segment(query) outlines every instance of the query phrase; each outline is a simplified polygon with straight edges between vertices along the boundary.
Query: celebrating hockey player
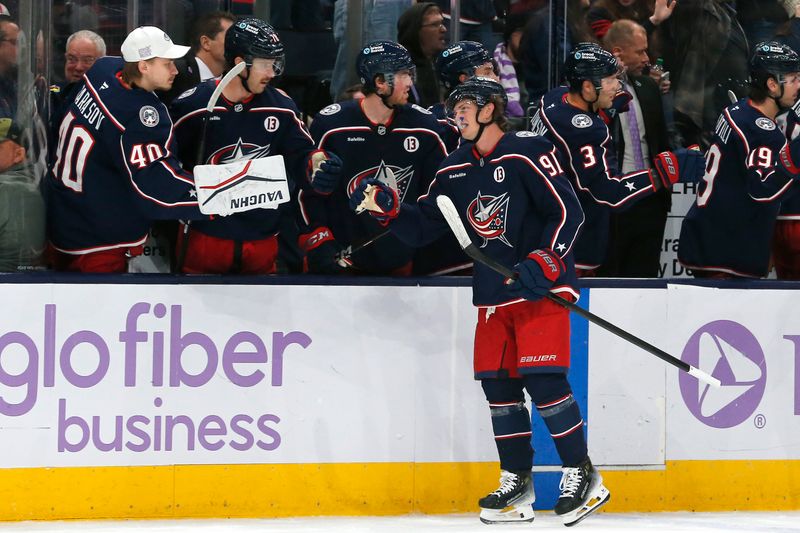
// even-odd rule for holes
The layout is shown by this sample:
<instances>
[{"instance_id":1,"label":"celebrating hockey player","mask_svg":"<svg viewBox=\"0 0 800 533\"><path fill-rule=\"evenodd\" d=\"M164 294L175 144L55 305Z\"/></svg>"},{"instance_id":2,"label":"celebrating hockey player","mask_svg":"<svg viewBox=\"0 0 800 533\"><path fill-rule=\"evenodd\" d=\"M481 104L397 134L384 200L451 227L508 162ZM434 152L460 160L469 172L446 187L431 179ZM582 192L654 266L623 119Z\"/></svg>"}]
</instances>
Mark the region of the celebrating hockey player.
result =
<instances>
[{"instance_id":1,"label":"celebrating hockey player","mask_svg":"<svg viewBox=\"0 0 800 533\"><path fill-rule=\"evenodd\" d=\"M436 198L444 194L452 200L473 242L490 258L518 274L513 283L481 263L474 264L473 301L478 311L474 350L474 377L481 382L489 407L501 468L500 486L479 501L481 520L487 523L533 521L531 422L524 394L527 390L550 432L564 466L559 499L554 510L571 526L601 507L610 497L588 456L582 416L567 379L569 364L569 311L543 297L551 292L569 299L578 299L572 249L584 218L577 198L564 172L557 149L547 139L528 132L504 133L501 127L507 98L501 85L494 80L477 77L458 85L447 100L466 142L443 162L427 195L420 198L417 205L402 204L396 192L378 179L365 180L356 187L350 201L351 209L366 208L375 219L385 221L391 231L410 246L424 245L450 230L437 206Z\"/></svg>"},{"instance_id":2,"label":"celebrating hockey player","mask_svg":"<svg viewBox=\"0 0 800 533\"><path fill-rule=\"evenodd\" d=\"M182 169L175 155L172 123L166 109L153 92L158 89L170 89L177 71L173 60L184 55L189 47L174 44L166 33L155 27L140 27L131 32L122 44L122 57L99 58L76 88L59 127L56 160L49 172L45 187L48 207L48 227L53 269L89 272L126 272L128 258L140 254L152 221L158 219L205 219L198 209L192 176Z\"/></svg>"},{"instance_id":3,"label":"celebrating hockey player","mask_svg":"<svg viewBox=\"0 0 800 533\"><path fill-rule=\"evenodd\" d=\"M475 76L485 77L497 80L491 55L482 44L474 41L460 41L449 46L437 55L435 62L435 69L442 85L448 94L457 86L469 78ZM448 114L444 103L438 103L429 108L442 127L441 135L449 152L456 149L460 140L460 131Z\"/></svg>"},{"instance_id":4,"label":"celebrating hockey player","mask_svg":"<svg viewBox=\"0 0 800 533\"><path fill-rule=\"evenodd\" d=\"M557 87L543 96L539 110L531 123L534 133L547 136L558 148L565 162L565 168L573 184L586 216L586 223L575 247L575 263L580 275L592 275L604 260L608 242L609 214L611 209L624 209L636 201L677 182L695 182L702 176L704 165L703 155L697 150L680 149L674 152L663 152L654 156L654 168L623 174L619 172L607 125L598 114L600 110L611 108L615 96L621 88L619 77L621 73L617 60L612 54L593 43L581 43L569 53L564 67L569 88Z\"/></svg>"},{"instance_id":5,"label":"celebrating hockey player","mask_svg":"<svg viewBox=\"0 0 800 533\"><path fill-rule=\"evenodd\" d=\"M392 41L377 41L364 46L357 58L357 71L361 79L365 98L331 105L320 111L310 127L318 149L338 154L342 159L341 183L328 195L305 189L299 195L304 229L299 243L306 252L307 270L312 273L336 274L345 270L336 260L342 249L369 244L350 255L351 271L357 273L383 275L409 275L412 270L413 249L389 234L375 239L386 230L382 223L369 217L358 217L347 208L350 195L365 179L377 178L390 185L402 202L413 202L426 190L447 150L438 134L438 124L430 112L417 106L407 105L408 94L413 82L414 67L412 59L404 47Z\"/></svg>"},{"instance_id":6,"label":"celebrating hockey player","mask_svg":"<svg viewBox=\"0 0 800 533\"><path fill-rule=\"evenodd\" d=\"M270 82L283 71L284 47L273 27L260 19L246 18L233 24L226 33L224 51L228 69L242 62L246 64L245 69L226 86L208 122L203 153L199 158L203 164L221 164L283 154L288 177L305 184L311 151L315 150L313 140L298 117L299 113L292 99L282 91L270 86ZM296 209L296 203L290 202L277 209L257 209L207 221L195 222L179 233L179 255L183 273L215 273L270 274L275 272L278 243L279 224L283 209ZM185 167L190 168L197 162L206 107L218 81L209 80L182 94L171 106L181 159ZM318 184L326 179L338 181L338 160L329 154L331 160L322 163L323 168L314 176Z\"/></svg>"},{"instance_id":7,"label":"celebrating hockey player","mask_svg":"<svg viewBox=\"0 0 800 533\"><path fill-rule=\"evenodd\" d=\"M786 136L776 127L775 118L780 108L789 108L796 100L800 86L800 57L791 47L775 42L765 42L757 45L751 59L751 84L749 98L744 98L724 109L716 125L712 143L707 153L707 166L703 181L698 188L695 204L691 207L682 224L677 258L697 277L729 278L734 277L765 277L769 272L771 240L782 197L792 184L792 177L800 173L800 139L787 144Z\"/></svg>"}]
</instances>

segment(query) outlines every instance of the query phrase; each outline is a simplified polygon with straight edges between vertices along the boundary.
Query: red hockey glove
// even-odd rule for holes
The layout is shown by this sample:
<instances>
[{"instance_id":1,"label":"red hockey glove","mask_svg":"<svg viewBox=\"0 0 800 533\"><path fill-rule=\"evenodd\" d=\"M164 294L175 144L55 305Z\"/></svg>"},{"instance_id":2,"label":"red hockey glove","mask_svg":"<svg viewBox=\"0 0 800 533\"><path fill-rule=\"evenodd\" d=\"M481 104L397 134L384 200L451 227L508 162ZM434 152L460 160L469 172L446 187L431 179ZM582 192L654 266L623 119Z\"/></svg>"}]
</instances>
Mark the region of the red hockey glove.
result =
<instances>
[{"instance_id":1,"label":"red hockey glove","mask_svg":"<svg viewBox=\"0 0 800 533\"><path fill-rule=\"evenodd\" d=\"M655 172L651 171L651 180L657 190L661 188L670 188L675 182L688 183L697 183L705 173L705 160L701 151L694 148L687 149L681 148L674 152L668 151L660 153L654 158L654 167Z\"/></svg>"},{"instance_id":2,"label":"red hockey glove","mask_svg":"<svg viewBox=\"0 0 800 533\"><path fill-rule=\"evenodd\" d=\"M329 228L325 227L319 227L309 233L299 235L298 244L301 250L305 251L304 266L304 271L313 274L323 274L330 275L342 273L345 269L337 262L341 249Z\"/></svg>"}]
</instances>

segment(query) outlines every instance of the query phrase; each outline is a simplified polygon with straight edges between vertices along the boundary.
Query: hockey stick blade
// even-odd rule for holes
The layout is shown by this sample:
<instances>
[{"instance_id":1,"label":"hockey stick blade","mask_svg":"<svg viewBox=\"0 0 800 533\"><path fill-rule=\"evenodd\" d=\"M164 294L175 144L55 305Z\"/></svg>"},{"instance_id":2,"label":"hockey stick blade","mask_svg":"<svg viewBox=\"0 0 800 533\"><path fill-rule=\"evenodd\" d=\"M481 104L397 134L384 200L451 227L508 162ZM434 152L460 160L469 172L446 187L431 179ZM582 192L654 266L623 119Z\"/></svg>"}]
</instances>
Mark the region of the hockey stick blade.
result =
<instances>
[{"instance_id":1,"label":"hockey stick blade","mask_svg":"<svg viewBox=\"0 0 800 533\"><path fill-rule=\"evenodd\" d=\"M702 381L716 387L720 387L720 381L707 373L677 358L581 307L552 293L547 293L546 298L564 307L625 340ZM508 279L515 279L516 275L512 270L487 256L473 244L465 228L451 199L444 195L439 195L436 200L438 206L451 230L454 234L464 252L475 260L485 265Z\"/></svg>"},{"instance_id":2,"label":"hockey stick blade","mask_svg":"<svg viewBox=\"0 0 800 533\"><path fill-rule=\"evenodd\" d=\"M224 76L223 76L210 96L209 101L206 107L206 112L211 114L219 98L223 91L231 81L231 80L239 75L246 67L246 63L243 61L233 66Z\"/></svg>"}]
</instances>

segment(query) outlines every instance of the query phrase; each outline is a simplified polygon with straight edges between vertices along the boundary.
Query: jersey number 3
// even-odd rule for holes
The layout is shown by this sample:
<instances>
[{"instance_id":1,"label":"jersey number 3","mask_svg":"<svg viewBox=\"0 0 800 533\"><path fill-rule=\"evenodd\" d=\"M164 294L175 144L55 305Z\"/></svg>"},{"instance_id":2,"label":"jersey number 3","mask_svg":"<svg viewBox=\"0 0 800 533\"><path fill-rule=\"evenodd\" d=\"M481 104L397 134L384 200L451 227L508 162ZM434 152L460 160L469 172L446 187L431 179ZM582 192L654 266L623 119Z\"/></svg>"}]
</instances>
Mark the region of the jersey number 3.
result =
<instances>
[{"instance_id":1,"label":"jersey number 3","mask_svg":"<svg viewBox=\"0 0 800 533\"><path fill-rule=\"evenodd\" d=\"M67 187L77 192L82 192L83 184L83 174L88 156L95 144L95 140L87 129L81 125L73 125L76 116L70 111L63 120L59 129L59 140L57 148L57 156L53 171L55 176Z\"/></svg>"}]
</instances>

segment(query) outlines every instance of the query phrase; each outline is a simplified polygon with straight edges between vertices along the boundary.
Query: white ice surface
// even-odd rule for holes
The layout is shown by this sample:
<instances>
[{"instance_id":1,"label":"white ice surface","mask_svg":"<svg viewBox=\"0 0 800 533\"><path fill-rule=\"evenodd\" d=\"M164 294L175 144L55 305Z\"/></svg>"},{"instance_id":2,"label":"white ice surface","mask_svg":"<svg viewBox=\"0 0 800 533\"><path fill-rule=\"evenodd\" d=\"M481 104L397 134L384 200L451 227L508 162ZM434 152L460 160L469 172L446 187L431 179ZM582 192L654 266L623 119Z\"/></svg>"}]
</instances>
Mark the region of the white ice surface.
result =
<instances>
[{"instance_id":1,"label":"white ice surface","mask_svg":"<svg viewBox=\"0 0 800 533\"><path fill-rule=\"evenodd\" d=\"M480 523L476 515L416 515L396 517L362 517L344 518L338 517L274 519L186 520L160 520L36 522L0 523L0 533L17 531L47 533L65 532L110 533L253 533L257 532L280 533L466 533L503 533L521 531L556 531L582 533L612 533L620 531L661 532L747 532L751 533L770 532L800 532L800 511L794 512L678 513L621 514L599 513L588 518L573 528L565 529L558 518L551 513L538 513L533 524L521 524L488 526Z\"/></svg>"}]
</instances>

